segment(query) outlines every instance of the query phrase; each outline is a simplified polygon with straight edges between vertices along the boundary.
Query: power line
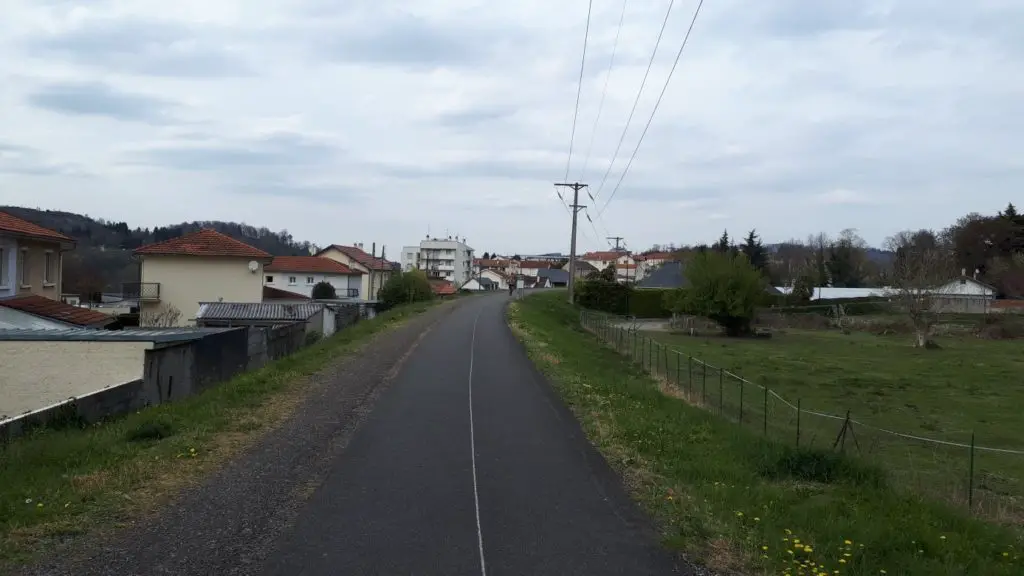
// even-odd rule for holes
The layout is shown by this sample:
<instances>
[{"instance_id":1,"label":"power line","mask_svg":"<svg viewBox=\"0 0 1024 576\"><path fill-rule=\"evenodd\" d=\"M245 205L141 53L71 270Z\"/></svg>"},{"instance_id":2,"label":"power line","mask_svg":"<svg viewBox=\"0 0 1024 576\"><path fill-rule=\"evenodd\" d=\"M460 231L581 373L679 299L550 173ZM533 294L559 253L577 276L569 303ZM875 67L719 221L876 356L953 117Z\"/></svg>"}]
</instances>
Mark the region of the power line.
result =
<instances>
[{"instance_id":1,"label":"power line","mask_svg":"<svg viewBox=\"0 0 1024 576\"><path fill-rule=\"evenodd\" d=\"M599 123L602 113L611 74L615 62L615 58L622 28L628 0L623 0L620 16L617 27L609 64L596 115L593 128L583 166L580 175L580 179L583 180L587 169Z\"/></svg>"},{"instance_id":2,"label":"power line","mask_svg":"<svg viewBox=\"0 0 1024 576\"><path fill-rule=\"evenodd\" d=\"M650 126L664 96L682 54L685 48L703 4L704 0L699 0L688 28L662 89L655 103L650 116L632 153L630 158L612 192L605 204L599 209L598 214L600 215L612 200L620 187L634 160L645 136Z\"/></svg>"},{"instance_id":3,"label":"power line","mask_svg":"<svg viewBox=\"0 0 1024 576\"><path fill-rule=\"evenodd\" d=\"M640 99L653 63L675 1L671 0L656 41L655 46L645 72L632 108L626 122L612 158L594 196L599 196L603 188L617 157Z\"/></svg>"},{"instance_id":4,"label":"power line","mask_svg":"<svg viewBox=\"0 0 1024 576\"><path fill-rule=\"evenodd\" d=\"M569 149L565 174L563 181L567 181L570 168L576 125L578 116L586 56L593 0L588 1L588 10L585 31L583 50L581 62L577 94L572 124L570 139Z\"/></svg>"}]
</instances>

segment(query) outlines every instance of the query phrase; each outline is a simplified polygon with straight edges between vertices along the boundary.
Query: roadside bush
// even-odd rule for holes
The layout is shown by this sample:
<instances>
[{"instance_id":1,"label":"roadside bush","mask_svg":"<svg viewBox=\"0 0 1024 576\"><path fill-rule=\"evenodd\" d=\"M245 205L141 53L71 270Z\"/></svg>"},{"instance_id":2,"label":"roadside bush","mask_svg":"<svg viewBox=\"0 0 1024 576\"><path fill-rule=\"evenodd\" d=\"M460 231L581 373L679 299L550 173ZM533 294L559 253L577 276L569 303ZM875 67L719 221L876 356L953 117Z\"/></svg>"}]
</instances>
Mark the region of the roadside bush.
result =
<instances>
[{"instance_id":1,"label":"roadside bush","mask_svg":"<svg viewBox=\"0 0 1024 576\"><path fill-rule=\"evenodd\" d=\"M575 283L575 295L576 301L579 305L589 309L615 314L624 315L628 313L627 304L627 297L632 289L628 286L599 276L593 279L586 280Z\"/></svg>"},{"instance_id":2,"label":"roadside bush","mask_svg":"<svg viewBox=\"0 0 1024 576\"><path fill-rule=\"evenodd\" d=\"M674 291L670 289L629 289L629 314L633 315L639 318L667 318L671 317L672 313L666 300L666 296L672 295Z\"/></svg>"},{"instance_id":3,"label":"roadside bush","mask_svg":"<svg viewBox=\"0 0 1024 576\"><path fill-rule=\"evenodd\" d=\"M319 299L336 299L336 291L333 285L326 281L320 281L312 289L311 297L316 300Z\"/></svg>"},{"instance_id":4,"label":"roadside bush","mask_svg":"<svg viewBox=\"0 0 1024 576\"><path fill-rule=\"evenodd\" d=\"M164 416L160 416L151 420L143 422L131 429L126 434L126 440L130 442L140 442L165 439L172 436L176 433L177 428L169 417Z\"/></svg>"},{"instance_id":5,"label":"roadside bush","mask_svg":"<svg viewBox=\"0 0 1024 576\"><path fill-rule=\"evenodd\" d=\"M378 294L380 311L387 310L401 304L432 300L434 295L426 275L419 269L392 275L380 290Z\"/></svg>"},{"instance_id":6,"label":"roadside bush","mask_svg":"<svg viewBox=\"0 0 1024 576\"><path fill-rule=\"evenodd\" d=\"M672 307L672 312L707 317L722 326L727 336L740 336L749 335L757 306L763 303L765 296L761 272L752 267L742 254L733 254L714 251L695 254L686 270L689 288L677 290Z\"/></svg>"},{"instance_id":7,"label":"roadside bush","mask_svg":"<svg viewBox=\"0 0 1024 576\"><path fill-rule=\"evenodd\" d=\"M857 461L841 453L818 449L800 448L784 445L776 445L771 449L763 452L764 458L759 469L759 474L764 477L775 479L792 479L825 484L845 483L857 486L868 486L874 488L883 488L887 482L884 471L879 468Z\"/></svg>"}]
</instances>

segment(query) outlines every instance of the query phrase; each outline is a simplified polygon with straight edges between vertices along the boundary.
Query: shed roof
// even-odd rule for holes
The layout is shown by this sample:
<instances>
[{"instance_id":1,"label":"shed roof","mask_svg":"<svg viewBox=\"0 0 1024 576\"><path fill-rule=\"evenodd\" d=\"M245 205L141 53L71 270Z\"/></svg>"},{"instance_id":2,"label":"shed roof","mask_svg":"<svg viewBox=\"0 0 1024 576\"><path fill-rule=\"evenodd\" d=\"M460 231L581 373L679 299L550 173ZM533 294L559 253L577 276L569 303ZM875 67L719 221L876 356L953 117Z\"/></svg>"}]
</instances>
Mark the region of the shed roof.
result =
<instances>
[{"instance_id":1,"label":"shed roof","mask_svg":"<svg viewBox=\"0 0 1024 576\"><path fill-rule=\"evenodd\" d=\"M135 250L133 254L148 255L221 256L259 258L270 258L271 254L212 229L202 229L202 230L164 241L143 246Z\"/></svg>"},{"instance_id":2,"label":"shed roof","mask_svg":"<svg viewBox=\"0 0 1024 576\"><path fill-rule=\"evenodd\" d=\"M165 328L147 329L100 330L81 328L72 328L64 330L43 329L31 330L0 330L0 341L95 341L128 342L180 343L200 339L210 334L231 330L231 328Z\"/></svg>"},{"instance_id":3,"label":"shed roof","mask_svg":"<svg viewBox=\"0 0 1024 576\"><path fill-rule=\"evenodd\" d=\"M542 269L538 271L538 277L543 279L544 277L554 284L567 284L569 280L569 271L562 269Z\"/></svg>"},{"instance_id":4,"label":"shed roof","mask_svg":"<svg viewBox=\"0 0 1024 576\"><path fill-rule=\"evenodd\" d=\"M115 321L112 317L103 313L69 304L37 295L28 294L0 300L0 306L21 311L35 316L77 326L88 327L99 327Z\"/></svg>"},{"instance_id":5,"label":"shed roof","mask_svg":"<svg viewBox=\"0 0 1024 576\"><path fill-rule=\"evenodd\" d=\"M651 271L649 274L637 283L637 288L679 288L686 287L688 283L683 272L684 267L682 262L672 261L667 261Z\"/></svg>"},{"instance_id":6,"label":"shed roof","mask_svg":"<svg viewBox=\"0 0 1024 576\"><path fill-rule=\"evenodd\" d=\"M366 268L370 270L383 271L393 271L397 266L393 263L378 257L373 256L357 246L347 246L335 244L327 247L317 253L317 257L332 249L339 251Z\"/></svg>"},{"instance_id":7,"label":"shed roof","mask_svg":"<svg viewBox=\"0 0 1024 576\"><path fill-rule=\"evenodd\" d=\"M323 304L310 302L296 303L276 303L270 302L254 303L202 302L196 316L196 320L226 320L241 321L290 322L305 321L312 317L323 309Z\"/></svg>"},{"instance_id":8,"label":"shed roof","mask_svg":"<svg viewBox=\"0 0 1024 576\"><path fill-rule=\"evenodd\" d=\"M263 286L262 293L262 297L264 301L269 300L300 300L307 301L312 300L312 298L303 294L296 293L268 286Z\"/></svg>"}]
</instances>

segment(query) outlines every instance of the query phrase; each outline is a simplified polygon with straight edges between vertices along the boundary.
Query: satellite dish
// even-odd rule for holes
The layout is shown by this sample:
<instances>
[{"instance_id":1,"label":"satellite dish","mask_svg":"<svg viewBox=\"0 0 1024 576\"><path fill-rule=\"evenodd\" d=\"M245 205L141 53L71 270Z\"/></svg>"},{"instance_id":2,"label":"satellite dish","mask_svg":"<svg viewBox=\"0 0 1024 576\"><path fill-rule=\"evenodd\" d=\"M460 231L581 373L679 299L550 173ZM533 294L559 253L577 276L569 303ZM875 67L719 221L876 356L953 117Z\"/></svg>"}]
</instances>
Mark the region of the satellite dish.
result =
<instances>
[{"instance_id":1,"label":"satellite dish","mask_svg":"<svg viewBox=\"0 0 1024 576\"><path fill-rule=\"evenodd\" d=\"M249 271L254 274L258 271L259 267L259 263L254 260L250 261L249 260L248 267Z\"/></svg>"}]
</instances>

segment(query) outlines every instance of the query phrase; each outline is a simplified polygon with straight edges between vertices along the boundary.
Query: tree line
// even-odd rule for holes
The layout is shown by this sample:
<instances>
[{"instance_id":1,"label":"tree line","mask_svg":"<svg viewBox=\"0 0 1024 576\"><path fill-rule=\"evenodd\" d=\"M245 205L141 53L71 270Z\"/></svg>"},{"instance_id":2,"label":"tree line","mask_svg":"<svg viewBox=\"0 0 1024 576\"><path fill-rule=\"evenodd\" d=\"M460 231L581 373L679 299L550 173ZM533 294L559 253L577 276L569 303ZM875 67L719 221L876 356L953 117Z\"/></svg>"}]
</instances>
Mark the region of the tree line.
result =
<instances>
[{"instance_id":1,"label":"tree line","mask_svg":"<svg viewBox=\"0 0 1024 576\"><path fill-rule=\"evenodd\" d=\"M994 287L999 298L1024 298L1024 217L1012 203L995 215L967 214L940 231L926 229L902 231L887 239L882 249L873 248L853 229L845 229L834 238L825 233L810 235L805 241L791 240L769 246L764 245L755 230L751 230L739 243L735 243L726 230L716 242L675 249L675 255L686 262L693 254L711 251L744 255L749 263L773 286L796 286L802 289L827 286L853 288L890 286L894 280L894 267L898 266L900 251L924 249L942 256L941 273L951 277L964 273ZM657 245L644 253L659 251Z\"/></svg>"}]
</instances>

